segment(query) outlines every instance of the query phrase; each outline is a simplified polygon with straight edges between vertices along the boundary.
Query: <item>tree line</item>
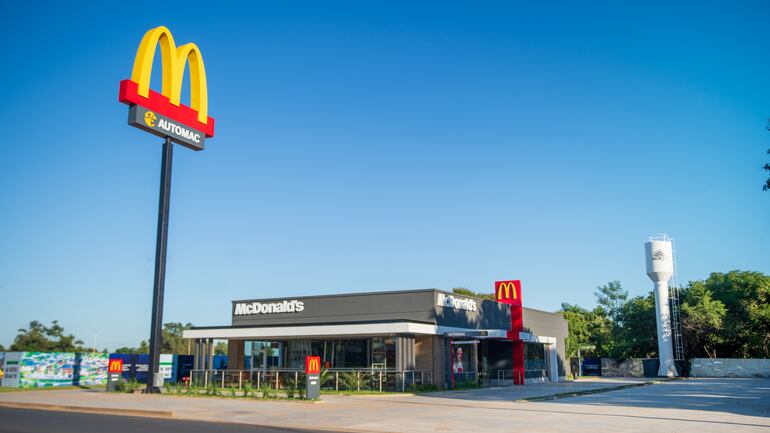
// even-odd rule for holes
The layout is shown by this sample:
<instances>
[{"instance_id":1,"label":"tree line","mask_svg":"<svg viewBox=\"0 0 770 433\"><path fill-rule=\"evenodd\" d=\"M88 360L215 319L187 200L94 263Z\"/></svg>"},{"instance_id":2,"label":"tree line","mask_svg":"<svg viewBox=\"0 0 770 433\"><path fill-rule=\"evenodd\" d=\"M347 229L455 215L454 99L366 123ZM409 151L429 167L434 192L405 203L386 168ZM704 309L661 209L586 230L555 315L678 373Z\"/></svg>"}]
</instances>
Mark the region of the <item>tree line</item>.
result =
<instances>
[{"instance_id":1,"label":"tree line","mask_svg":"<svg viewBox=\"0 0 770 433\"><path fill-rule=\"evenodd\" d=\"M32 321L27 328L21 328L8 350L13 351L40 352L109 352L106 348L102 350L85 347L83 341L70 334L65 333L64 329L55 319L49 327L38 321ZM161 353L180 354L191 354L191 344L183 339L183 331L192 328L192 323L169 322L164 324L162 332ZM149 346L146 340L142 340L138 346L125 346L117 348L113 353L130 354L149 354ZM219 342L215 347L215 354L227 354L227 348L225 342ZM0 351L6 351L4 347L0 344Z\"/></svg>"},{"instance_id":2,"label":"tree line","mask_svg":"<svg viewBox=\"0 0 770 433\"><path fill-rule=\"evenodd\" d=\"M764 358L770 358L770 276L757 272L735 270L727 273L713 273L705 280L692 281L680 289L680 307L685 357ZM562 303L560 311L568 322L567 357L571 358L577 355L578 348L592 346L591 352L593 356L625 359L634 357L645 358L657 358L657 339L654 295L652 291L643 296L630 297L617 280L596 288L595 294L597 306L592 309L566 303ZM99 351L94 348L85 347L83 341L66 332L55 319L49 327L38 321L32 321L27 328L19 329L9 351L76 352ZM183 331L192 328L192 323L169 322L163 325L161 353L191 354L191 344L182 338ZM478 293L463 287L455 287L453 293L485 299L494 299L494 293ZM149 353L147 341L141 341L137 347L119 347L115 353ZM215 354L227 354L227 344L221 341L215 345Z\"/></svg>"},{"instance_id":3,"label":"tree line","mask_svg":"<svg viewBox=\"0 0 770 433\"><path fill-rule=\"evenodd\" d=\"M762 273L738 270L725 273L713 273L705 280L692 281L685 287L680 288L680 311L685 357L732 358L770 358L770 277ZM592 355L600 357L610 357L620 359L657 357L657 339L654 295L652 291L643 296L630 297L617 280L597 288L595 295L598 305L591 310L563 302L561 311L568 322L567 357L575 357L579 347L593 346Z\"/></svg>"}]
</instances>

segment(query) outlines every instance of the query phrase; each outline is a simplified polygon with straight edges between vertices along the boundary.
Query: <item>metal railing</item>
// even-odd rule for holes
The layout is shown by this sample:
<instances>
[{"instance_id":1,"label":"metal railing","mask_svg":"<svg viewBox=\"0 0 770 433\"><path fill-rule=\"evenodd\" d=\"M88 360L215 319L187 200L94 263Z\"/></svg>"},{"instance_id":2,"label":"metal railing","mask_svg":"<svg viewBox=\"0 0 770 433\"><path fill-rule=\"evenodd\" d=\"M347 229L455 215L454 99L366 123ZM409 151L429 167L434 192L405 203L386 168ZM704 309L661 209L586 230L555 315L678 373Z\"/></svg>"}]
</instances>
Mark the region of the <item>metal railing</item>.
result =
<instances>
[{"instance_id":1,"label":"metal railing","mask_svg":"<svg viewBox=\"0 0 770 433\"><path fill-rule=\"evenodd\" d=\"M519 376L514 376L514 371L510 370L497 370L497 384L500 385L508 381L512 383L524 383L528 379L548 379L548 374L547 370L541 369L534 369L532 370L526 370L522 373L516 372Z\"/></svg>"},{"instance_id":2,"label":"metal railing","mask_svg":"<svg viewBox=\"0 0 770 433\"><path fill-rule=\"evenodd\" d=\"M404 371L386 370L356 369L329 369L321 371L321 388L325 390L346 391L405 391L414 386L433 384L432 370L408 370ZM254 388L269 387L276 390L288 388L304 388L306 375L303 370L291 369L268 369L266 370L191 370L188 381L190 385L202 387L235 388L240 390L247 386Z\"/></svg>"},{"instance_id":3,"label":"metal railing","mask_svg":"<svg viewBox=\"0 0 770 433\"><path fill-rule=\"evenodd\" d=\"M455 372L450 374L454 375L453 376L453 386L456 387L460 386L465 383L469 383L478 384L478 377L476 372Z\"/></svg>"}]
</instances>

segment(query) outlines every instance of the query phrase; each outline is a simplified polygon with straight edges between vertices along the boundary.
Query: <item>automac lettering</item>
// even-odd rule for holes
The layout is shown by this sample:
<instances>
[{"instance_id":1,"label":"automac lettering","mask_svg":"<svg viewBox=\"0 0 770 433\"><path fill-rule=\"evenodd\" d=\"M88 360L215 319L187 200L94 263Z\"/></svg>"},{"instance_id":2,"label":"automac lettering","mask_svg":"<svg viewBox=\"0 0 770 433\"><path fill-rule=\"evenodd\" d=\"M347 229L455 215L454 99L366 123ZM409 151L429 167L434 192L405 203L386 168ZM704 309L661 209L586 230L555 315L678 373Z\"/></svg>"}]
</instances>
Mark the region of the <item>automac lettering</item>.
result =
<instances>
[{"instance_id":1,"label":"automac lettering","mask_svg":"<svg viewBox=\"0 0 770 433\"><path fill-rule=\"evenodd\" d=\"M200 133L197 133L164 119L160 119L157 123L157 128L162 129L165 131L170 132L176 135L192 141L196 143L200 143Z\"/></svg>"},{"instance_id":2,"label":"automac lettering","mask_svg":"<svg viewBox=\"0 0 770 433\"><path fill-rule=\"evenodd\" d=\"M285 313L302 312L304 309L304 304L302 301L294 300L286 300L281 302L269 303L252 302L250 303L239 303L235 305L234 315L253 315L266 314Z\"/></svg>"}]
</instances>

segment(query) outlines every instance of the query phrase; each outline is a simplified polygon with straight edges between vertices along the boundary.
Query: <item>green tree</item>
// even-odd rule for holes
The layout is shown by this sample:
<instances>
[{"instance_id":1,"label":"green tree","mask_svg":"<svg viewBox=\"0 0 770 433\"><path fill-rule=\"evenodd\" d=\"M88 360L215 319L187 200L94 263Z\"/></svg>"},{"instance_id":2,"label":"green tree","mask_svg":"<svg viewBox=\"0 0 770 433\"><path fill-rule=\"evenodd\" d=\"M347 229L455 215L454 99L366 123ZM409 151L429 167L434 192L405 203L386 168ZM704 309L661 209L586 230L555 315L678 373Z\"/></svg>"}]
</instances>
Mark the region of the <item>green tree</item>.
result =
<instances>
[{"instance_id":1,"label":"green tree","mask_svg":"<svg viewBox=\"0 0 770 433\"><path fill-rule=\"evenodd\" d=\"M122 354L145 354L149 353L149 346L147 341L143 340L138 347L121 347L115 350L115 353Z\"/></svg>"},{"instance_id":2,"label":"green tree","mask_svg":"<svg viewBox=\"0 0 770 433\"><path fill-rule=\"evenodd\" d=\"M643 358L657 357L657 330L654 293L650 292L647 296L637 296L623 302L618 311L615 325L613 329L615 330L614 337L616 344L613 351L612 356L619 359L625 359L634 357Z\"/></svg>"},{"instance_id":3,"label":"green tree","mask_svg":"<svg viewBox=\"0 0 770 433\"><path fill-rule=\"evenodd\" d=\"M711 292L702 281L697 281L690 284L688 288L683 291L682 302L682 316L681 321L684 341L686 345L686 353L691 357L705 356L711 358L717 358L717 350L724 342L722 331L725 317L727 310L725 306L721 301L713 299Z\"/></svg>"},{"instance_id":4,"label":"green tree","mask_svg":"<svg viewBox=\"0 0 770 433\"><path fill-rule=\"evenodd\" d=\"M479 299L495 300L495 296L494 293L481 293L475 292L467 288L463 287L456 287L452 289L452 293L465 296L472 297L481 298Z\"/></svg>"},{"instance_id":5,"label":"green tree","mask_svg":"<svg viewBox=\"0 0 770 433\"><path fill-rule=\"evenodd\" d=\"M223 341L218 341L220 342L217 342L214 349L215 353L215 355L227 355L228 353L228 348L227 343Z\"/></svg>"},{"instance_id":6,"label":"green tree","mask_svg":"<svg viewBox=\"0 0 770 433\"><path fill-rule=\"evenodd\" d=\"M0 352L1 352L6 350L4 346L5 345L0 344Z\"/></svg>"},{"instance_id":7,"label":"green tree","mask_svg":"<svg viewBox=\"0 0 770 433\"><path fill-rule=\"evenodd\" d=\"M741 271L736 270L725 273L712 273L705 281L691 283L691 288L696 287L702 283L704 288L714 300L721 302L725 308L725 314L721 326L718 331L724 339L713 347L721 357L748 357L766 358L770 357L770 277L759 272ZM697 291L692 297L696 297Z\"/></svg>"},{"instance_id":8,"label":"green tree","mask_svg":"<svg viewBox=\"0 0 770 433\"><path fill-rule=\"evenodd\" d=\"M10 348L11 351L72 352L79 352L85 350L82 346L83 342L71 334L65 334L63 327L58 324L58 321L54 320L49 328L37 320L30 322L28 329L20 328Z\"/></svg>"},{"instance_id":9,"label":"green tree","mask_svg":"<svg viewBox=\"0 0 770 433\"><path fill-rule=\"evenodd\" d=\"M597 356L607 356L613 347L613 342L611 334L612 324L605 312L601 307L597 307L593 310L587 310L579 306L566 303L562 303L561 311L568 323L568 336L566 341L567 357L571 358L576 356L578 347L582 346L591 345L595 347L593 354Z\"/></svg>"},{"instance_id":10,"label":"green tree","mask_svg":"<svg viewBox=\"0 0 770 433\"><path fill-rule=\"evenodd\" d=\"M189 354L189 346L183 338L183 331L193 328L191 323L183 324L179 322L170 322L163 324L161 352L163 353L178 354Z\"/></svg>"},{"instance_id":11,"label":"green tree","mask_svg":"<svg viewBox=\"0 0 770 433\"><path fill-rule=\"evenodd\" d=\"M614 322L618 322L619 316L623 305L626 301L628 297L628 292L623 289L620 282L616 280L607 283L606 285L597 287L597 291L594 292L598 305L604 309L610 319Z\"/></svg>"}]
</instances>

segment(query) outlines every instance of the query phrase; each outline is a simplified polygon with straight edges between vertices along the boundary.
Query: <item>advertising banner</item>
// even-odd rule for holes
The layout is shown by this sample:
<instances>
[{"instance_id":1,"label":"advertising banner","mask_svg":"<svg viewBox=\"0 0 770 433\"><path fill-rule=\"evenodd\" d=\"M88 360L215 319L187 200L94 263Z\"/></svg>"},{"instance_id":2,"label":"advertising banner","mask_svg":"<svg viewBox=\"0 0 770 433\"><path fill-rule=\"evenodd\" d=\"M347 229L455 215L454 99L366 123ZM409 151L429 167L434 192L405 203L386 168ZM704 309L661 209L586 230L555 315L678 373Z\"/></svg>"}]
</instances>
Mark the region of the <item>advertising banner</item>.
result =
<instances>
[{"instance_id":1,"label":"advertising banner","mask_svg":"<svg viewBox=\"0 0 770 433\"><path fill-rule=\"evenodd\" d=\"M4 376L2 386L25 388L84 385L96 385L106 383L108 355L103 353L87 354L64 352L8 352L3 363Z\"/></svg>"},{"instance_id":2,"label":"advertising banner","mask_svg":"<svg viewBox=\"0 0 770 433\"><path fill-rule=\"evenodd\" d=\"M2 366L4 373L2 384L3 387L19 387L19 361L23 352L7 352L5 354L4 361Z\"/></svg>"},{"instance_id":3,"label":"advertising banner","mask_svg":"<svg viewBox=\"0 0 770 433\"><path fill-rule=\"evenodd\" d=\"M110 354L109 360L122 360L123 369L122 378L126 380L135 380L141 383L147 383L149 363L149 354ZM169 354L161 354L160 357L159 373L163 376L165 381L173 381L176 379L175 372L175 355Z\"/></svg>"}]
</instances>

